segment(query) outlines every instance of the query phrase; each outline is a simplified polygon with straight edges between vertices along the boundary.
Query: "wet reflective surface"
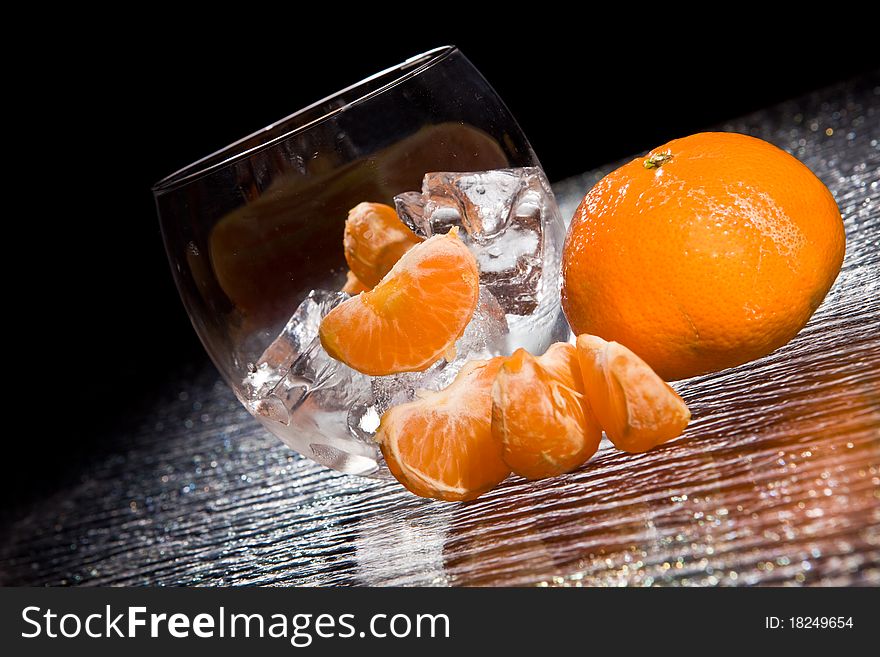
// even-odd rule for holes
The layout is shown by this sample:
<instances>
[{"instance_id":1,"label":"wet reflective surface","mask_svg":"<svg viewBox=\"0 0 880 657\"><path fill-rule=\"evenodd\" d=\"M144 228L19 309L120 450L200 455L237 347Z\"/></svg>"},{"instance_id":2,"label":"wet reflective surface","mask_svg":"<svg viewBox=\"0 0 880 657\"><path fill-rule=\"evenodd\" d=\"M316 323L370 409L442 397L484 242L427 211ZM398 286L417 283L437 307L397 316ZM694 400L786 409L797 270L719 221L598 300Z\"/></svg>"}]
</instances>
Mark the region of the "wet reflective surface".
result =
<instances>
[{"instance_id":1,"label":"wet reflective surface","mask_svg":"<svg viewBox=\"0 0 880 657\"><path fill-rule=\"evenodd\" d=\"M450 505L416 498L394 483L339 475L294 454L253 421L211 369L171 390L128 440L131 451L100 460L74 484L29 509L3 529L0 541L0 584L553 585L623 585L880 584L880 99L880 74L729 123L722 127L763 137L799 156L831 188L845 218L848 249L843 271L822 307L796 339L764 360L676 385L695 416L683 438L645 454L629 455L612 450L607 441L582 471L534 484L513 478L476 502ZM582 194L611 167L556 185L563 216L570 217Z\"/></svg>"}]
</instances>

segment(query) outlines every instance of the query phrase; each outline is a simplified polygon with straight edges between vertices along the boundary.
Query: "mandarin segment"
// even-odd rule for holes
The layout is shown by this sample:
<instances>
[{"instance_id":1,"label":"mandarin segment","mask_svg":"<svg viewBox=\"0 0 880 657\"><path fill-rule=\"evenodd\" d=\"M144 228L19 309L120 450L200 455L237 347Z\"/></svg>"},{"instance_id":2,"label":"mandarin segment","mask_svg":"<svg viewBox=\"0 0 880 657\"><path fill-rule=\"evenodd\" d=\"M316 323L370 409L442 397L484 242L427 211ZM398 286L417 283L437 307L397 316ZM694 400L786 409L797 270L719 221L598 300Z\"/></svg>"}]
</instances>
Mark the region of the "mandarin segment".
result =
<instances>
[{"instance_id":1,"label":"mandarin segment","mask_svg":"<svg viewBox=\"0 0 880 657\"><path fill-rule=\"evenodd\" d=\"M399 218L394 208L380 203L362 202L350 210L345 225L343 242L345 258L354 276L367 288L374 287L409 249L422 241Z\"/></svg>"},{"instance_id":2,"label":"mandarin segment","mask_svg":"<svg viewBox=\"0 0 880 657\"><path fill-rule=\"evenodd\" d=\"M489 490L505 479L510 471L501 456L501 445L493 438L491 429L492 385L504 359L500 357L485 361L472 361L467 363L448 387L438 392L421 392L417 400L390 408L382 416L376 438L390 471L408 489L417 495L449 501L470 500Z\"/></svg>"},{"instance_id":3,"label":"mandarin segment","mask_svg":"<svg viewBox=\"0 0 880 657\"><path fill-rule=\"evenodd\" d=\"M628 345L665 380L675 380L734 366L765 355L789 341L802 328L824 298L840 270L845 248L844 228L837 205L825 185L800 161L763 140L734 133L701 133L672 141L608 174L588 192L573 217L562 253L562 307L575 334L590 333Z\"/></svg>"},{"instance_id":4,"label":"mandarin segment","mask_svg":"<svg viewBox=\"0 0 880 657\"><path fill-rule=\"evenodd\" d=\"M584 393L582 374L581 374L577 350L574 344L559 342L551 345L543 355L536 357L539 365L550 375L564 385L582 394Z\"/></svg>"},{"instance_id":5,"label":"mandarin segment","mask_svg":"<svg viewBox=\"0 0 880 657\"><path fill-rule=\"evenodd\" d=\"M346 275L346 282L340 291L353 295L356 295L369 289L371 289L362 283L352 271L349 270Z\"/></svg>"},{"instance_id":6,"label":"mandarin segment","mask_svg":"<svg viewBox=\"0 0 880 657\"><path fill-rule=\"evenodd\" d=\"M597 451L601 438L601 430L584 396L542 367L539 360L519 348L500 368L492 389L492 431L496 439L503 447L502 457L513 472L530 480L555 476L568 472L580 466ZM557 365L563 360L569 351L557 349L550 360ZM571 374L571 369L564 368L562 379L567 381Z\"/></svg>"},{"instance_id":7,"label":"mandarin segment","mask_svg":"<svg viewBox=\"0 0 880 657\"><path fill-rule=\"evenodd\" d=\"M435 236L410 249L372 290L363 292L340 304L325 316L320 325L319 334L322 345L329 355L360 372L374 376L424 370L446 354L453 353L452 348L473 316L479 297L479 272L475 258L457 235L457 229L453 228L448 234Z\"/></svg>"},{"instance_id":8,"label":"mandarin segment","mask_svg":"<svg viewBox=\"0 0 880 657\"><path fill-rule=\"evenodd\" d=\"M577 347L585 390L592 410L609 439L621 450L634 453L643 452L680 435L689 423L690 411L679 395L651 369L649 365L626 347L615 342L608 342L598 337L585 334L577 337Z\"/></svg>"}]
</instances>

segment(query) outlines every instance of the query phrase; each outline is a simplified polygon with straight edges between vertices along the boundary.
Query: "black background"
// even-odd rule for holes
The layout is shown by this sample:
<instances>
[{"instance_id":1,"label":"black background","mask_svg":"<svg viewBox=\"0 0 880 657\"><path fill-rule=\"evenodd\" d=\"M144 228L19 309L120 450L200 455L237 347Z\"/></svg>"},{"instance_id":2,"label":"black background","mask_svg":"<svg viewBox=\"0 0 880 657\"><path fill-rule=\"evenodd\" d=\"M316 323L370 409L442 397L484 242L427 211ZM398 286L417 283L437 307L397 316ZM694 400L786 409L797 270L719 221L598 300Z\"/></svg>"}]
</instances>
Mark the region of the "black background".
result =
<instances>
[{"instance_id":1,"label":"black background","mask_svg":"<svg viewBox=\"0 0 880 657\"><path fill-rule=\"evenodd\" d=\"M459 46L506 101L532 143L551 180L558 180L793 96L872 70L878 63L874 19L815 15L770 22L762 15L694 21L659 13L634 27L635 6L612 16L545 6L502 7L482 16L472 7L431 5L426 15L409 10L351 17L339 6L329 5L283 17L262 6L240 7L235 15L184 21L177 12L157 9L126 15L58 17L51 29L24 29L30 47L10 63L10 75L23 85L12 104L23 113L8 138L17 140L6 192L20 206L7 221L14 228L7 243L12 336L5 349L15 388L9 410L8 453L1 508L22 510L26 502L50 492L65 478L86 476L88 460L101 450L125 451L125 429L181 377L208 362L177 297L164 254L150 188L161 177L331 92L426 49L451 42Z\"/></svg>"}]
</instances>

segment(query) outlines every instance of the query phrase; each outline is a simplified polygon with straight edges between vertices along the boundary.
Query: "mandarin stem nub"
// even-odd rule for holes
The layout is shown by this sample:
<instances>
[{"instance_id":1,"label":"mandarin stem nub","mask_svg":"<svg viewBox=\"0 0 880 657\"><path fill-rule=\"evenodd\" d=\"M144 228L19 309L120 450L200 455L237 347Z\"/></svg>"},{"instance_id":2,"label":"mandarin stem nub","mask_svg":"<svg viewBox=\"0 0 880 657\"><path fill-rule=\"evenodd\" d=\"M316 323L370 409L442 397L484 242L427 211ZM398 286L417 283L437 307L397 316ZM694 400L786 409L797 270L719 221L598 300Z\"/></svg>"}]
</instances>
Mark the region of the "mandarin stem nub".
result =
<instances>
[{"instance_id":1,"label":"mandarin stem nub","mask_svg":"<svg viewBox=\"0 0 880 657\"><path fill-rule=\"evenodd\" d=\"M671 151L666 150L659 153L655 153L644 160L643 165L645 169L656 169L663 165L673 157Z\"/></svg>"}]
</instances>

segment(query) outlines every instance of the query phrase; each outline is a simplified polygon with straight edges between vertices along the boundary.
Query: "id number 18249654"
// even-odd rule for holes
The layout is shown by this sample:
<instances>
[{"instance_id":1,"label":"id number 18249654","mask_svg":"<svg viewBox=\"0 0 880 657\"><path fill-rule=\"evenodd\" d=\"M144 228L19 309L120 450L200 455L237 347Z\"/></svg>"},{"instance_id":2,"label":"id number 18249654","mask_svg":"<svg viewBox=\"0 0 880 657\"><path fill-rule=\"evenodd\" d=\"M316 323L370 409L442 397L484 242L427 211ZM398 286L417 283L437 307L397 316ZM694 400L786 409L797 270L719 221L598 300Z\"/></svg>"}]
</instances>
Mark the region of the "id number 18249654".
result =
<instances>
[{"instance_id":1,"label":"id number 18249654","mask_svg":"<svg viewBox=\"0 0 880 657\"><path fill-rule=\"evenodd\" d=\"M833 616L829 617L819 616L793 616L786 618L782 618L774 616L765 616L765 629L852 629L854 626L853 618L844 616Z\"/></svg>"}]
</instances>

